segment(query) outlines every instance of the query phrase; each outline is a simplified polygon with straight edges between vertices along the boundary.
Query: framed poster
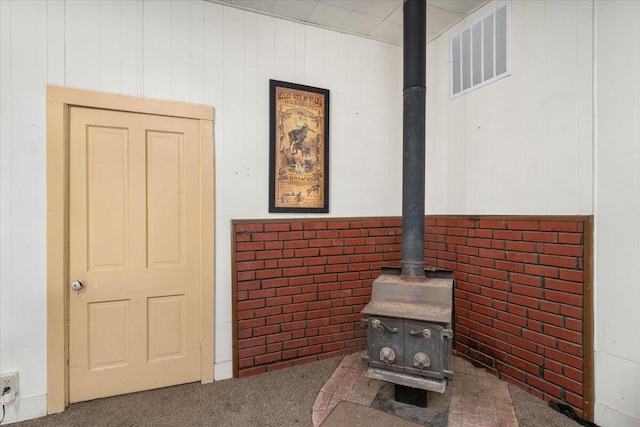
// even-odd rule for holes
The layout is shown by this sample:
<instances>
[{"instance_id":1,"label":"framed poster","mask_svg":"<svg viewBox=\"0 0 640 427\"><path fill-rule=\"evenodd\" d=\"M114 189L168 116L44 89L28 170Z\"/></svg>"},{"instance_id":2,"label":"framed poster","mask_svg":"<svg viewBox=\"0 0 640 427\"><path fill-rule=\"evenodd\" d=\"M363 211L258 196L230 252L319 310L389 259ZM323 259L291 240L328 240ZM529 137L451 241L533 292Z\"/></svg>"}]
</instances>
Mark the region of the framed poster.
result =
<instances>
[{"instance_id":1,"label":"framed poster","mask_svg":"<svg viewBox=\"0 0 640 427\"><path fill-rule=\"evenodd\" d=\"M329 213L329 90L279 81L270 80L269 201L269 212L314 213Z\"/></svg>"}]
</instances>

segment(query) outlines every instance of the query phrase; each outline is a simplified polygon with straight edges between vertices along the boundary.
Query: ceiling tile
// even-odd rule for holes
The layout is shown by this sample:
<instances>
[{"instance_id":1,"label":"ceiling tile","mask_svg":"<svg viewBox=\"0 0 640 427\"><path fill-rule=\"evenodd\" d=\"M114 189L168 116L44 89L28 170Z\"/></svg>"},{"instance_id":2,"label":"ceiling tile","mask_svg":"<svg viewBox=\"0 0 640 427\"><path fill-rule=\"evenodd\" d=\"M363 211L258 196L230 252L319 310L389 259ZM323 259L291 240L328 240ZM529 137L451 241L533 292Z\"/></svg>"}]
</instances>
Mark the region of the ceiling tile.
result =
<instances>
[{"instance_id":1,"label":"ceiling tile","mask_svg":"<svg viewBox=\"0 0 640 427\"><path fill-rule=\"evenodd\" d=\"M317 0L276 0L271 10L271 13L302 21L306 21L309 16L317 4Z\"/></svg>"},{"instance_id":2,"label":"ceiling tile","mask_svg":"<svg viewBox=\"0 0 640 427\"><path fill-rule=\"evenodd\" d=\"M338 28L359 34L368 35L382 22L383 19L377 18L354 11L346 19Z\"/></svg>"},{"instance_id":3,"label":"ceiling tile","mask_svg":"<svg viewBox=\"0 0 640 427\"><path fill-rule=\"evenodd\" d=\"M360 2L360 0L320 0L321 3L324 3L350 10L354 10L359 6Z\"/></svg>"},{"instance_id":4,"label":"ceiling tile","mask_svg":"<svg viewBox=\"0 0 640 427\"><path fill-rule=\"evenodd\" d=\"M337 7L327 3L320 2L313 10L308 19L309 22L328 27L337 28L351 15L351 11L343 8Z\"/></svg>"},{"instance_id":5,"label":"ceiling tile","mask_svg":"<svg viewBox=\"0 0 640 427\"><path fill-rule=\"evenodd\" d=\"M243 7L262 11L266 12L270 12L272 8L275 3L275 0L224 0L230 2L236 5Z\"/></svg>"},{"instance_id":6,"label":"ceiling tile","mask_svg":"<svg viewBox=\"0 0 640 427\"><path fill-rule=\"evenodd\" d=\"M381 23L378 27L373 30L370 34L373 37L400 46L403 44L403 29L402 25L398 25L387 20Z\"/></svg>"},{"instance_id":7,"label":"ceiling tile","mask_svg":"<svg viewBox=\"0 0 640 427\"><path fill-rule=\"evenodd\" d=\"M361 1L355 11L372 16L380 18L386 18L393 13L395 9L402 5L402 0L369 0L365 1Z\"/></svg>"},{"instance_id":8,"label":"ceiling tile","mask_svg":"<svg viewBox=\"0 0 640 427\"><path fill-rule=\"evenodd\" d=\"M486 0L428 0L428 4L435 6L439 8L451 11L460 13L465 14L473 10L482 4L486 2Z\"/></svg>"},{"instance_id":9,"label":"ceiling tile","mask_svg":"<svg viewBox=\"0 0 640 427\"><path fill-rule=\"evenodd\" d=\"M403 8L401 4L387 19L387 20L391 22L399 25L403 25Z\"/></svg>"},{"instance_id":10,"label":"ceiling tile","mask_svg":"<svg viewBox=\"0 0 640 427\"><path fill-rule=\"evenodd\" d=\"M427 32L440 33L452 24L460 19L465 15L436 7L435 7L428 3L427 10Z\"/></svg>"}]
</instances>

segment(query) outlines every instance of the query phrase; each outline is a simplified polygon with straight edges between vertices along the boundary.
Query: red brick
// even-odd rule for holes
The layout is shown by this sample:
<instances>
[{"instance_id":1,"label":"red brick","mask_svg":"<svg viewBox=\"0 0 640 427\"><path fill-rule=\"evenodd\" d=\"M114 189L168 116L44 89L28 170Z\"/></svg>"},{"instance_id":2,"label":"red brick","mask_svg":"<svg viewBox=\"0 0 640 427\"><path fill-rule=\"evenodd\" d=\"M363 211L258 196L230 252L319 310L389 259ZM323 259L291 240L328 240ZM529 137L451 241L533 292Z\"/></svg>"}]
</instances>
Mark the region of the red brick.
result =
<instances>
[{"instance_id":1,"label":"red brick","mask_svg":"<svg viewBox=\"0 0 640 427\"><path fill-rule=\"evenodd\" d=\"M554 349L546 346L544 353L545 357L550 358L566 365L568 365L576 369L582 369L582 358L571 355Z\"/></svg>"},{"instance_id":2,"label":"red brick","mask_svg":"<svg viewBox=\"0 0 640 427\"><path fill-rule=\"evenodd\" d=\"M296 304L293 304L285 306L282 309L283 313L293 313L307 310L307 303L300 303Z\"/></svg>"},{"instance_id":3,"label":"red brick","mask_svg":"<svg viewBox=\"0 0 640 427\"><path fill-rule=\"evenodd\" d=\"M254 233L252 236L252 240L255 242L264 241L268 241L279 240L278 237L278 233L274 232L270 232L268 233Z\"/></svg>"},{"instance_id":4,"label":"red brick","mask_svg":"<svg viewBox=\"0 0 640 427\"><path fill-rule=\"evenodd\" d=\"M236 261L240 262L243 261L251 261L256 259L256 253L254 252L240 252L236 254Z\"/></svg>"},{"instance_id":5,"label":"red brick","mask_svg":"<svg viewBox=\"0 0 640 427\"><path fill-rule=\"evenodd\" d=\"M564 317L532 309L528 311L528 318L533 319L549 325L562 326Z\"/></svg>"},{"instance_id":6,"label":"red brick","mask_svg":"<svg viewBox=\"0 0 640 427\"><path fill-rule=\"evenodd\" d=\"M264 250L278 250L283 248L284 247L283 242L279 241L274 241L276 242L264 242Z\"/></svg>"},{"instance_id":7,"label":"red brick","mask_svg":"<svg viewBox=\"0 0 640 427\"><path fill-rule=\"evenodd\" d=\"M493 299L493 304L495 308L498 301L495 300L506 301L507 301L507 292L499 290L487 288L482 288L481 291L481 295L488 297Z\"/></svg>"},{"instance_id":8,"label":"red brick","mask_svg":"<svg viewBox=\"0 0 640 427\"><path fill-rule=\"evenodd\" d=\"M496 317L502 321L515 325L523 327L526 326L526 321L524 317L514 315L509 313L499 312Z\"/></svg>"},{"instance_id":9,"label":"red brick","mask_svg":"<svg viewBox=\"0 0 640 427\"><path fill-rule=\"evenodd\" d=\"M573 257L567 257L552 255L547 255L541 254L539 257L540 264L566 268L577 268L578 266L577 258Z\"/></svg>"},{"instance_id":10,"label":"red brick","mask_svg":"<svg viewBox=\"0 0 640 427\"><path fill-rule=\"evenodd\" d=\"M506 258L508 261L526 263L538 263L538 255L534 253L522 252L506 252Z\"/></svg>"},{"instance_id":11,"label":"red brick","mask_svg":"<svg viewBox=\"0 0 640 427\"><path fill-rule=\"evenodd\" d=\"M558 241L558 237L557 233L549 232L523 232L523 240L532 242L555 243Z\"/></svg>"},{"instance_id":12,"label":"red brick","mask_svg":"<svg viewBox=\"0 0 640 427\"><path fill-rule=\"evenodd\" d=\"M507 280L508 275L505 271L486 268L481 268L480 271L480 275L494 279L503 280ZM478 274L476 273L471 273L474 274Z\"/></svg>"},{"instance_id":13,"label":"red brick","mask_svg":"<svg viewBox=\"0 0 640 427\"><path fill-rule=\"evenodd\" d=\"M258 356L255 359L256 366L257 365L264 364L276 361L281 360L282 356L280 352L276 352L278 353L274 353Z\"/></svg>"},{"instance_id":14,"label":"red brick","mask_svg":"<svg viewBox=\"0 0 640 427\"><path fill-rule=\"evenodd\" d=\"M262 280L262 288L277 288L287 286L288 282L289 283L288 279L284 278L273 278L275 279ZM280 270L276 270L280 272L282 271Z\"/></svg>"},{"instance_id":15,"label":"red brick","mask_svg":"<svg viewBox=\"0 0 640 427\"><path fill-rule=\"evenodd\" d=\"M482 228L501 229L505 229L506 227L506 222L503 220L480 220L480 222L479 226Z\"/></svg>"},{"instance_id":16,"label":"red brick","mask_svg":"<svg viewBox=\"0 0 640 427\"><path fill-rule=\"evenodd\" d=\"M571 379L577 382L582 383L583 381L583 374L581 370L575 369L564 365L563 370L563 375L570 379Z\"/></svg>"},{"instance_id":17,"label":"red brick","mask_svg":"<svg viewBox=\"0 0 640 427\"><path fill-rule=\"evenodd\" d=\"M565 280L578 282L582 283L584 278L583 271L575 270L566 270L560 269L559 271L560 275L560 279Z\"/></svg>"},{"instance_id":18,"label":"red brick","mask_svg":"<svg viewBox=\"0 0 640 427\"><path fill-rule=\"evenodd\" d=\"M263 289L259 290L251 291L249 293L249 299L255 299L271 297L275 296L275 289Z\"/></svg>"},{"instance_id":19,"label":"red brick","mask_svg":"<svg viewBox=\"0 0 640 427\"><path fill-rule=\"evenodd\" d=\"M545 289L550 289L582 295L583 287L582 283L564 281L548 278L545 281Z\"/></svg>"},{"instance_id":20,"label":"red brick","mask_svg":"<svg viewBox=\"0 0 640 427\"><path fill-rule=\"evenodd\" d=\"M237 243L236 248L238 252L246 251L250 251L263 250L264 248L264 243L262 242L244 242L240 243Z\"/></svg>"},{"instance_id":21,"label":"red brick","mask_svg":"<svg viewBox=\"0 0 640 427\"><path fill-rule=\"evenodd\" d=\"M540 301L540 310L550 313L557 314L561 313L560 312L560 305L557 303L546 301Z\"/></svg>"},{"instance_id":22,"label":"red brick","mask_svg":"<svg viewBox=\"0 0 640 427\"><path fill-rule=\"evenodd\" d=\"M261 308L265 306L265 302L261 299L262 300L250 300L239 302L238 303L237 308L238 306L238 311L253 310L251 309Z\"/></svg>"},{"instance_id":23,"label":"red brick","mask_svg":"<svg viewBox=\"0 0 640 427\"><path fill-rule=\"evenodd\" d=\"M469 238L467 241L468 246L486 248L490 248L491 246L491 240L487 239L475 238Z\"/></svg>"},{"instance_id":24,"label":"red brick","mask_svg":"<svg viewBox=\"0 0 640 427\"><path fill-rule=\"evenodd\" d=\"M550 371L545 371L544 376L546 380L563 388L572 391L576 393L582 393L582 384Z\"/></svg>"},{"instance_id":25,"label":"red brick","mask_svg":"<svg viewBox=\"0 0 640 427\"><path fill-rule=\"evenodd\" d=\"M260 289L260 281L246 281L238 283L237 288L238 291L250 291Z\"/></svg>"},{"instance_id":26,"label":"red brick","mask_svg":"<svg viewBox=\"0 0 640 427\"><path fill-rule=\"evenodd\" d=\"M521 328L512 324L504 322L494 319L493 324L494 327L498 329L515 335L519 335L521 331Z\"/></svg>"},{"instance_id":27,"label":"red brick","mask_svg":"<svg viewBox=\"0 0 640 427\"><path fill-rule=\"evenodd\" d=\"M551 290L545 290L545 299L552 301L558 302L564 304L572 305L578 307L582 307L582 296L568 293Z\"/></svg>"},{"instance_id":28,"label":"red brick","mask_svg":"<svg viewBox=\"0 0 640 427\"><path fill-rule=\"evenodd\" d=\"M542 298L543 292L541 288L517 284L511 284L511 291L515 294L523 295L536 298Z\"/></svg>"},{"instance_id":29,"label":"red brick","mask_svg":"<svg viewBox=\"0 0 640 427\"><path fill-rule=\"evenodd\" d=\"M568 342L564 341L558 341L558 345L557 346L558 350L578 357L583 357L583 350L581 345Z\"/></svg>"},{"instance_id":30,"label":"red brick","mask_svg":"<svg viewBox=\"0 0 640 427\"><path fill-rule=\"evenodd\" d=\"M564 323L565 328L570 330L582 332L582 321L580 320L573 319L569 318L565 318Z\"/></svg>"},{"instance_id":31,"label":"red brick","mask_svg":"<svg viewBox=\"0 0 640 427\"><path fill-rule=\"evenodd\" d=\"M519 381L525 381L526 375L524 372L504 363L498 361L496 363L496 367L498 371L507 375Z\"/></svg>"},{"instance_id":32,"label":"red brick","mask_svg":"<svg viewBox=\"0 0 640 427\"><path fill-rule=\"evenodd\" d=\"M251 329L255 327L264 326L265 324L265 318L252 318L254 319L240 320L238 322L238 329L240 330L247 329Z\"/></svg>"},{"instance_id":33,"label":"red brick","mask_svg":"<svg viewBox=\"0 0 640 427\"><path fill-rule=\"evenodd\" d=\"M489 239L493 238L493 231L495 230L489 229L470 229L468 233L468 237L483 238Z\"/></svg>"},{"instance_id":34,"label":"red brick","mask_svg":"<svg viewBox=\"0 0 640 427\"><path fill-rule=\"evenodd\" d=\"M526 329L522 329L522 337L526 339L537 343L542 345L546 347L553 347L555 348L557 341L555 338L536 332Z\"/></svg>"},{"instance_id":35,"label":"red brick","mask_svg":"<svg viewBox=\"0 0 640 427\"><path fill-rule=\"evenodd\" d=\"M537 350L537 344L535 343L510 334L508 334L506 338L508 343L526 350L533 352Z\"/></svg>"},{"instance_id":36,"label":"red brick","mask_svg":"<svg viewBox=\"0 0 640 427\"><path fill-rule=\"evenodd\" d=\"M561 390L559 387L541 379L532 376L528 376L528 384L556 398L561 398Z\"/></svg>"},{"instance_id":37,"label":"red brick","mask_svg":"<svg viewBox=\"0 0 640 427\"><path fill-rule=\"evenodd\" d=\"M535 252L537 250L536 243L529 242L511 241L505 241L505 249L509 251L531 252Z\"/></svg>"},{"instance_id":38,"label":"red brick","mask_svg":"<svg viewBox=\"0 0 640 427\"><path fill-rule=\"evenodd\" d=\"M583 250L582 246L575 245L559 244L544 244L543 249L544 253L554 255L580 257L583 255Z\"/></svg>"},{"instance_id":39,"label":"red brick","mask_svg":"<svg viewBox=\"0 0 640 427\"><path fill-rule=\"evenodd\" d=\"M540 226L540 231L547 231L570 232L574 232L578 231L578 227L577 222L571 221L541 221Z\"/></svg>"},{"instance_id":40,"label":"red brick","mask_svg":"<svg viewBox=\"0 0 640 427\"><path fill-rule=\"evenodd\" d=\"M262 224L250 224L246 223L248 224L235 224L235 231L238 232L262 232L264 228Z\"/></svg>"},{"instance_id":41,"label":"red brick","mask_svg":"<svg viewBox=\"0 0 640 427\"><path fill-rule=\"evenodd\" d=\"M537 299L532 298L525 296L510 294L508 298L509 303L526 306L527 307L534 308L538 308L539 304Z\"/></svg>"},{"instance_id":42,"label":"red brick","mask_svg":"<svg viewBox=\"0 0 640 427\"><path fill-rule=\"evenodd\" d=\"M525 265L518 263L511 262L505 261L496 261L495 266L496 269L504 270L506 271L518 273L523 273L525 270Z\"/></svg>"},{"instance_id":43,"label":"red brick","mask_svg":"<svg viewBox=\"0 0 640 427\"><path fill-rule=\"evenodd\" d=\"M539 229L539 222L532 220L509 220L506 227L510 230L526 230L533 231Z\"/></svg>"},{"instance_id":44,"label":"red brick","mask_svg":"<svg viewBox=\"0 0 640 427\"><path fill-rule=\"evenodd\" d=\"M282 277L282 269L271 269L267 270L263 270L257 271L255 275L257 279L268 279Z\"/></svg>"},{"instance_id":45,"label":"red brick","mask_svg":"<svg viewBox=\"0 0 640 427\"><path fill-rule=\"evenodd\" d=\"M285 277L296 276L301 276L305 275L310 271L310 267L294 267L290 268L286 268L282 269L282 272Z\"/></svg>"},{"instance_id":46,"label":"red brick","mask_svg":"<svg viewBox=\"0 0 640 427\"><path fill-rule=\"evenodd\" d=\"M239 340L238 345L238 349L250 348L251 347L264 346L266 342L264 337L256 337L252 338L243 340Z\"/></svg>"},{"instance_id":47,"label":"red brick","mask_svg":"<svg viewBox=\"0 0 640 427\"><path fill-rule=\"evenodd\" d=\"M553 267L527 264L525 267L524 272L527 274L548 277L557 278L559 273L557 268Z\"/></svg>"},{"instance_id":48,"label":"red brick","mask_svg":"<svg viewBox=\"0 0 640 427\"><path fill-rule=\"evenodd\" d=\"M495 230L493 233L493 238L497 239L508 240L521 240L522 236L521 232L520 231L508 230Z\"/></svg>"},{"instance_id":49,"label":"red brick","mask_svg":"<svg viewBox=\"0 0 640 427\"><path fill-rule=\"evenodd\" d=\"M268 307L270 308L256 309L255 312L256 317L266 317L278 315L282 313L282 308L280 307Z\"/></svg>"},{"instance_id":50,"label":"red brick","mask_svg":"<svg viewBox=\"0 0 640 427\"><path fill-rule=\"evenodd\" d=\"M582 244L582 234L576 233L559 233L558 236L558 243L567 244Z\"/></svg>"},{"instance_id":51,"label":"red brick","mask_svg":"<svg viewBox=\"0 0 640 427\"><path fill-rule=\"evenodd\" d=\"M542 286L542 279L539 277L533 276L514 273L510 273L509 276L510 281L516 283L532 286Z\"/></svg>"},{"instance_id":52,"label":"red brick","mask_svg":"<svg viewBox=\"0 0 640 427\"><path fill-rule=\"evenodd\" d=\"M264 268L264 262L262 261L247 261L245 262L237 262L236 265L236 271L256 270Z\"/></svg>"}]
</instances>

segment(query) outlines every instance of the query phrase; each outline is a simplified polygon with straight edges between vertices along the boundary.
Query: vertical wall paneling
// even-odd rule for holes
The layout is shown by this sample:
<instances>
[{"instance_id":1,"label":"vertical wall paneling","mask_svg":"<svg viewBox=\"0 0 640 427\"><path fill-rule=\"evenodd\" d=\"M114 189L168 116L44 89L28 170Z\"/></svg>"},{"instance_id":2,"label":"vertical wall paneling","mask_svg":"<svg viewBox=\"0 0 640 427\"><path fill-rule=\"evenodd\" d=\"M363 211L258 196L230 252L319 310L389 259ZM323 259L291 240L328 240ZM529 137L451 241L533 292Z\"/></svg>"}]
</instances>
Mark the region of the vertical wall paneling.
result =
<instances>
[{"instance_id":1,"label":"vertical wall paneling","mask_svg":"<svg viewBox=\"0 0 640 427\"><path fill-rule=\"evenodd\" d=\"M65 81L65 24L65 2L61 0L53 0L47 2L47 62L48 84L64 85Z\"/></svg>"},{"instance_id":2,"label":"vertical wall paneling","mask_svg":"<svg viewBox=\"0 0 640 427\"><path fill-rule=\"evenodd\" d=\"M139 1L122 1L121 6L121 89L123 94L138 96L142 95L140 82L142 71L142 57L141 53L143 48L141 30L143 3Z\"/></svg>"},{"instance_id":3,"label":"vertical wall paneling","mask_svg":"<svg viewBox=\"0 0 640 427\"><path fill-rule=\"evenodd\" d=\"M296 25L292 22L284 20L275 20L275 27L274 39L275 47L275 79L290 82L295 82L297 77L296 72L297 67L296 62L300 59L295 56L297 54L295 37L296 33Z\"/></svg>"},{"instance_id":4,"label":"vertical wall paneling","mask_svg":"<svg viewBox=\"0 0 640 427\"><path fill-rule=\"evenodd\" d=\"M258 15L257 52L257 85L255 89L255 96L253 100L258 113L254 125L256 133L255 144L256 155L254 169L252 173L252 185L255 190L252 196L253 204L253 210L258 211L265 210L268 205L268 181L264 172L269 170L269 133L270 119L268 114L269 108L269 80L275 77L275 42L274 38L275 24L276 19L262 15Z\"/></svg>"},{"instance_id":5,"label":"vertical wall paneling","mask_svg":"<svg viewBox=\"0 0 640 427\"><path fill-rule=\"evenodd\" d=\"M569 80L567 76L577 76L577 2L547 2L546 17L547 24L545 33L546 49L545 73L546 91L546 136L547 191L548 207L552 213L577 211L577 127L582 124L577 122L577 86L575 80Z\"/></svg>"},{"instance_id":6,"label":"vertical wall paneling","mask_svg":"<svg viewBox=\"0 0 640 427\"><path fill-rule=\"evenodd\" d=\"M170 99L172 91L172 66L171 62L173 53L171 35L172 37L172 9L173 3L168 1L144 1L143 38L142 42L144 47L143 59L143 96Z\"/></svg>"},{"instance_id":7,"label":"vertical wall paneling","mask_svg":"<svg viewBox=\"0 0 640 427\"><path fill-rule=\"evenodd\" d=\"M223 176L220 189L225 200L224 205L220 206L223 215L246 215L246 179L245 174L246 132L245 111L246 107L245 66L246 31L245 22L245 12L230 8L224 8L224 46L223 50L224 66L224 105L225 115L224 119L225 133L224 143L219 146L222 150L226 170Z\"/></svg>"},{"instance_id":8,"label":"vertical wall paneling","mask_svg":"<svg viewBox=\"0 0 640 427\"><path fill-rule=\"evenodd\" d=\"M71 1L65 3L65 84L73 87L86 88L99 88L101 71L100 64L100 14L101 2L79 2ZM105 65L106 68L111 68L111 65Z\"/></svg>"},{"instance_id":9,"label":"vertical wall paneling","mask_svg":"<svg viewBox=\"0 0 640 427\"><path fill-rule=\"evenodd\" d=\"M11 243L12 239L11 226L11 189L12 185L11 144L11 58L10 54L11 48L11 2L0 2L0 234L1 238L0 243L0 359L3 363L13 364L11 351L12 345L11 335L12 331L11 311L12 287L5 285L11 282L12 268Z\"/></svg>"},{"instance_id":10,"label":"vertical wall paneling","mask_svg":"<svg viewBox=\"0 0 640 427\"><path fill-rule=\"evenodd\" d=\"M578 212L593 212L593 198L594 176L593 170L594 134L593 120L594 112L593 104L594 86L594 63L593 52L594 44L592 31L594 19L593 2L577 2L577 41L578 45L577 56L577 78L576 82L577 92L577 120L581 124L577 129L577 142L575 155L580 166L577 171L577 186Z\"/></svg>"},{"instance_id":11,"label":"vertical wall paneling","mask_svg":"<svg viewBox=\"0 0 640 427\"><path fill-rule=\"evenodd\" d=\"M295 55L295 60L290 65L295 71L295 82L304 82L306 77L305 74L305 65L307 52L306 47L306 26L302 24L296 23L294 33Z\"/></svg>"},{"instance_id":12,"label":"vertical wall paneling","mask_svg":"<svg viewBox=\"0 0 640 427\"><path fill-rule=\"evenodd\" d=\"M111 92L121 92L122 88L122 76L123 72L122 59L122 3L118 1L111 2L102 2L99 6L99 43L98 47L99 53L99 66L100 70L99 81L99 86L100 90Z\"/></svg>"},{"instance_id":13,"label":"vertical wall paneling","mask_svg":"<svg viewBox=\"0 0 640 427\"><path fill-rule=\"evenodd\" d=\"M596 163L597 175L595 209L596 213L595 222L596 232L595 287L597 306L596 340L597 348L595 357L596 373L596 423L603 425L635 426L640 418L640 288L639 240L640 236L640 187L638 171L639 147L638 121L639 77L638 73L640 12L637 2L595 2L596 23L597 69L596 99L597 105Z\"/></svg>"},{"instance_id":14,"label":"vertical wall paneling","mask_svg":"<svg viewBox=\"0 0 640 427\"><path fill-rule=\"evenodd\" d=\"M192 2L188 2L176 0L171 0L170 51L169 46L165 46L165 53L171 55L170 61L171 78L171 99L185 101L190 101L190 86L191 71L190 67L191 51L191 8Z\"/></svg>"},{"instance_id":15,"label":"vertical wall paneling","mask_svg":"<svg viewBox=\"0 0 640 427\"><path fill-rule=\"evenodd\" d=\"M263 206L259 204L259 198L255 197L256 189L260 188L265 180L258 166L260 157L268 156L268 132L259 135L257 125L262 114L256 101L260 98L260 91L268 91L268 84L258 80L258 37L259 33L258 22L258 14L245 14L245 47L244 54L245 58L244 95L245 112L244 116L245 142L245 163L242 172L246 180L246 197L245 202L247 211L253 212L260 211Z\"/></svg>"},{"instance_id":16,"label":"vertical wall paneling","mask_svg":"<svg viewBox=\"0 0 640 427\"><path fill-rule=\"evenodd\" d=\"M10 286L10 346L2 351L9 351L10 365L2 364L3 369L20 371L21 396L38 396L46 387L46 328L46 310L28 310L24 304L33 307L44 307L46 300L46 269L41 267L46 264L45 238L46 234L45 139L41 131L45 126L45 105L44 100L47 77L47 4L43 2L11 2L10 19L9 52L5 52L1 62L10 61L10 80L9 107L6 113L10 121L10 139L1 143L10 145L9 215L10 223L10 277L1 286ZM40 408L34 412L43 413Z\"/></svg>"},{"instance_id":17,"label":"vertical wall paneling","mask_svg":"<svg viewBox=\"0 0 640 427\"><path fill-rule=\"evenodd\" d=\"M203 104L205 97L205 68L204 64L205 60L204 41L204 24L205 20L204 11L204 3L200 2L191 2L189 27L190 31L190 46L189 50L190 54L189 60L190 66L190 75L188 80L190 85L190 102Z\"/></svg>"}]
</instances>

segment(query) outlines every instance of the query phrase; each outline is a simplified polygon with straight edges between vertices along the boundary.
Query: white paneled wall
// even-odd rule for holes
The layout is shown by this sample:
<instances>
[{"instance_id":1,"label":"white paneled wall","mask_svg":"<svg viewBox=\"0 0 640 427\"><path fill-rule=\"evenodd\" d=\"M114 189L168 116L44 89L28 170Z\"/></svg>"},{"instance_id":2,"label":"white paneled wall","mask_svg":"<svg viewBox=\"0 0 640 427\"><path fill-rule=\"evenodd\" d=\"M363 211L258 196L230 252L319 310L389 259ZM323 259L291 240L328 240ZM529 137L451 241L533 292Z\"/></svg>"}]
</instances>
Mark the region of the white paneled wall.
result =
<instances>
[{"instance_id":1,"label":"white paneled wall","mask_svg":"<svg viewBox=\"0 0 640 427\"><path fill-rule=\"evenodd\" d=\"M427 87L428 91L427 194L427 213L496 214L592 214L592 48L592 3L583 1L513 1L511 9L512 75L452 100L449 95L450 67L450 36L488 14L505 1L496 1L472 14L428 45Z\"/></svg>"},{"instance_id":2,"label":"white paneled wall","mask_svg":"<svg viewBox=\"0 0 640 427\"><path fill-rule=\"evenodd\" d=\"M277 217L268 213L268 80L272 78L326 88L331 91L330 160L331 171L330 216L400 215L401 209L399 190L401 179L401 50L394 46L201 1L0 1L0 141L1 164L0 227L0 371L20 371L20 403L8 406L7 421L42 415L46 410L46 196L45 167L46 141L45 114L46 84L52 84L138 96L206 104L215 107L216 175L216 379L232 376L232 354L230 224L232 219Z\"/></svg>"},{"instance_id":3,"label":"white paneled wall","mask_svg":"<svg viewBox=\"0 0 640 427\"><path fill-rule=\"evenodd\" d=\"M596 2L597 84L596 213L596 256L595 275L597 312L596 325L596 421L605 426L640 427L640 176L638 169L640 158L640 135L638 131L640 94L638 60L640 53L640 5L636 2L613 1L605 3Z\"/></svg>"}]
</instances>

